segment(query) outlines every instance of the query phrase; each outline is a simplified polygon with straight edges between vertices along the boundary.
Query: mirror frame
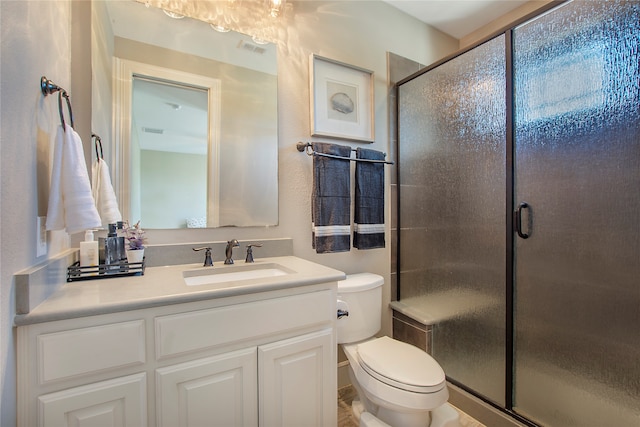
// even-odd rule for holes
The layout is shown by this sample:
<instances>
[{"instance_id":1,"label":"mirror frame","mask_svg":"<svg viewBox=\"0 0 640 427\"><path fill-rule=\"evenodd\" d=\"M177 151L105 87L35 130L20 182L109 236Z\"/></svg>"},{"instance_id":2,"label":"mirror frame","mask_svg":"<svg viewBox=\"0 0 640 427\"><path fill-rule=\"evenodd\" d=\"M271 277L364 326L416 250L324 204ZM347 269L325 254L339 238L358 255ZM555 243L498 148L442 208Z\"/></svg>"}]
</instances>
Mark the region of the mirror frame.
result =
<instances>
[{"instance_id":1,"label":"mirror frame","mask_svg":"<svg viewBox=\"0 0 640 427\"><path fill-rule=\"evenodd\" d=\"M208 148L207 152L208 160L207 185L207 227L219 227L219 204L220 190L219 181L215 171L219 171L220 155L221 91L221 84L220 80L204 76L114 57L114 83L113 126L114 144L112 144L112 157L116 186L114 186L123 218L129 218L131 214L131 183L132 173L131 150L131 123L133 80L136 75L156 80L194 87L208 92Z\"/></svg>"}]
</instances>

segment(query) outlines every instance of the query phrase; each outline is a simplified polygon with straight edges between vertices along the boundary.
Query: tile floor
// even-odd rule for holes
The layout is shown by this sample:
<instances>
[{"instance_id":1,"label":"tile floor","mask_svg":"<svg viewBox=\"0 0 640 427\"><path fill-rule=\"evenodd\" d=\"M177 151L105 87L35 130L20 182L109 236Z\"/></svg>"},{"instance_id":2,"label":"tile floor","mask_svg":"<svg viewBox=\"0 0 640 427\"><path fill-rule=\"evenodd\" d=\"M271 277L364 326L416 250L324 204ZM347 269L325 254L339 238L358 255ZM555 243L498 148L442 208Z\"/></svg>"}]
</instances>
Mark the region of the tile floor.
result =
<instances>
[{"instance_id":1,"label":"tile floor","mask_svg":"<svg viewBox=\"0 0 640 427\"><path fill-rule=\"evenodd\" d=\"M351 407L351 403L353 399L356 395L355 391L351 385L338 389L338 420L337 427L357 427L358 425L352 414Z\"/></svg>"},{"instance_id":2,"label":"tile floor","mask_svg":"<svg viewBox=\"0 0 640 427\"><path fill-rule=\"evenodd\" d=\"M355 391L351 385L338 389L338 420L337 427L358 427L358 423L354 418L351 411L351 403L356 395ZM486 427L485 426L462 411L458 410L460 413L460 426L463 427Z\"/></svg>"}]
</instances>

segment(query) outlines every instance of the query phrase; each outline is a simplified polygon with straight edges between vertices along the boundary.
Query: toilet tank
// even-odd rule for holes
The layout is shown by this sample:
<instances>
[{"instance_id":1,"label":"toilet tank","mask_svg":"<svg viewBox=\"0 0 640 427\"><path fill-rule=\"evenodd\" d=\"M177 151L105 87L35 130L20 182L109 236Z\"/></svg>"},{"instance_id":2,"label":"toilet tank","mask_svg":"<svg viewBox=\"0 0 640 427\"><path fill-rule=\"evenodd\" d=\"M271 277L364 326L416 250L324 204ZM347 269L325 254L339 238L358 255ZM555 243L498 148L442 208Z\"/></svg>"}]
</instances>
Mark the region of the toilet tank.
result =
<instances>
[{"instance_id":1,"label":"toilet tank","mask_svg":"<svg viewBox=\"0 0 640 427\"><path fill-rule=\"evenodd\" d=\"M346 279L338 282L338 308L344 308L348 311L349 315L338 319L336 323L338 343L351 343L363 340L373 336L381 329L382 299L382 287L384 280L382 276L370 273L361 273L357 274L347 275Z\"/></svg>"}]
</instances>

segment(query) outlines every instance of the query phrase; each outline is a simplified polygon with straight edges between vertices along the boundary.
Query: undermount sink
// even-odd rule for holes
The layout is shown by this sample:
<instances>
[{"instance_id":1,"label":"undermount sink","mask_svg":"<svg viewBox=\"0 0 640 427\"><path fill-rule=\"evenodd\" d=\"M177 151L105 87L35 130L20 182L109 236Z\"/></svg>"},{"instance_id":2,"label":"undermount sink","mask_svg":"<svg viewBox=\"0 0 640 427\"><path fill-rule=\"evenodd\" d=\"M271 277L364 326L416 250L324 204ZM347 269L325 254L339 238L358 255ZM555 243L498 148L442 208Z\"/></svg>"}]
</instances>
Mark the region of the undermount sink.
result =
<instances>
[{"instance_id":1,"label":"undermount sink","mask_svg":"<svg viewBox=\"0 0 640 427\"><path fill-rule=\"evenodd\" d=\"M237 266L207 267L184 271L182 275L187 286L195 286L234 282L253 279L261 279L287 275L295 272L276 263L268 263L264 264L252 264Z\"/></svg>"}]
</instances>

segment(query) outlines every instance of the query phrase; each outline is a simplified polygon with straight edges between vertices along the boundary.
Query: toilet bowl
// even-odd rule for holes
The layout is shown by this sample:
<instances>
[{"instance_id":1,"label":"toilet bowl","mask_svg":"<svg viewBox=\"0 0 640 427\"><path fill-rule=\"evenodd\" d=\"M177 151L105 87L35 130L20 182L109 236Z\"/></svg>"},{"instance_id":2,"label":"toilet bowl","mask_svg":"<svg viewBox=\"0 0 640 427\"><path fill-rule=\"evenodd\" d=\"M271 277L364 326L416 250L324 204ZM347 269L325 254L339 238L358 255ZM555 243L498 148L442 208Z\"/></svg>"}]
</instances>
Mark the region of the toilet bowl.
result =
<instances>
[{"instance_id":1,"label":"toilet bowl","mask_svg":"<svg viewBox=\"0 0 640 427\"><path fill-rule=\"evenodd\" d=\"M383 277L374 274L362 273L347 276L346 280L338 282L338 305L343 311L337 322L338 341L342 346L350 366L349 375L359 398L354 401L352 408L355 415L363 426L419 427L459 427L458 412L447 404L448 391L444 372L438 363L427 353L415 347L388 337L374 338L380 327Z\"/></svg>"}]
</instances>

